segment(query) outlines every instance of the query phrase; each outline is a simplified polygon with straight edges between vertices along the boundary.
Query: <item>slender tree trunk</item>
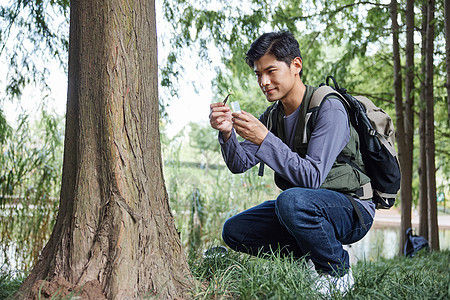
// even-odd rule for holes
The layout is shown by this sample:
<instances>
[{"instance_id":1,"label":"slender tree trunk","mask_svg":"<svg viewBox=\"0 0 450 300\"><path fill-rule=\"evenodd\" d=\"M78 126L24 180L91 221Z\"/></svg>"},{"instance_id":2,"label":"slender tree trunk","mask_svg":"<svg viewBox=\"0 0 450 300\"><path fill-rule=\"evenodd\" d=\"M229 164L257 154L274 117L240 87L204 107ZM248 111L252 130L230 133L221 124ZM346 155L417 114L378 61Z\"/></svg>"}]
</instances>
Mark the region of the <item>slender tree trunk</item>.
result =
<instances>
[{"instance_id":1,"label":"slender tree trunk","mask_svg":"<svg viewBox=\"0 0 450 300\"><path fill-rule=\"evenodd\" d=\"M428 190L427 185L427 176L426 153L426 129L425 131L426 123L426 114L425 109L421 108L419 116L419 125L420 147L419 168L418 172L419 176L419 235L424 236L428 241L428 199L427 194Z\"/></svg>"},{"instance_id":2,"label":"slender tree trunk","mask_svg":"<svg viewBox=\"0 0 450 300\"><path fill-rule=\"evenodd\" d=\"M433 64L434 46L434 22L435 0L428 0L427 26L426 35L427 40L425 61L426 67L425 77L426 91L426 140L427 174L427 183L428 191L427 195L428 201L428 216L429 232L428 236L431 250L439 250L439 241L437 215L436 181L435 152L434 116L434 103L433 80L433 74L434 68Z\"/></svg>"},{"instance_id":3,"label":"slender tree trunk","mask_svg":"<svg viewBox=\"0 0 450 300\"><path fill-rule=\"evenodd\" d=\"M426 87L424 75L426 72L425 60L426 54L426 34L427 22L428 6L425 0L422 5L422 17L421 40L422 38L421 47L421 74L424 74L421 76L420 97L419 130L420 141L419 174L419 234L428 240L428 200L427 193L428 193L427 182L426 147L426 98L425 100Z\"/></svg>"},{"instance_id":4,"label":"slender tree trunk","mask_svg":"<svg viewBox=\"0 0 450 300\"><path fill-rule=\"evenodd\" d=\"M401 229L402 237L400 243L400 252L403 252L403 248L406 238L405 233L407 228L411 227L412 201L412 183L414 139L414 95L413 97L414 82L414 0L407 0L406 5L406 42L405 83L405 100L404 123L404 127L405 133L403 137L399 135L399 139L404 138L404 149L402 165L401 198Z\"/></svg>"},{"instance_id":5,"label":"slender tree trunk","mask_svg":"<svg viewBox=\"0 0 450 300\"><path fill-rule=\"evenodd\" d=\"M446 67L447 79L446 83L447 93L448 115L448 121L450 126L450 4L448 0L444 0L444 17L445 29L446 51Z\"/></svg>"},{"instance_id":6,"label":"slender tree trunk","mask_svg":"<svg viewBox=\"0 0 450 300\"><path fill-rule=\"evenodd\" d=\"M397 8L397 0L392 0L390 8L391 10L391 23L393 48L394 92L396 116L396 123L397 131L396 136L398 148L399 159L402 176L402 181L403 181L403 174L406 165L405 156L405 125L403 112L404 112L402 93L402 82L400 58L399 41L398 42L399 34L399 26L397 20L398 15ZM401 193L401 230L399 242L399 254L403 254L403 246L406 241L403 227L407 228L411 226L411 204L408 198L403 199L403 182L402 182L400 191Z\"/></svg>"},{"instance_id":7,"label":"slender tree trunk","mask_svg":"<svg viewBox=\"0 0 450 300\"><path fill-rule=\"evenodd\" d=\"M72 289L83 286L93 300L102 295L92 296L95 292L86 288L96 286L107 299L135 299L156 296L160 299L174 299L178 296L183 296L192 280L168 204L168 198L163 179L159 130L156 27L154 1L142 0L129 1L109 0L71 0L67 113L63 173L59 212L53 232L38 262L21 288L22 297L28 296L33 285L36 299L46 293L51 294L51 284L56 284L62 292L68 285ZM52 283L40 281L51 279Z\"/></svg>"}]
</instances>

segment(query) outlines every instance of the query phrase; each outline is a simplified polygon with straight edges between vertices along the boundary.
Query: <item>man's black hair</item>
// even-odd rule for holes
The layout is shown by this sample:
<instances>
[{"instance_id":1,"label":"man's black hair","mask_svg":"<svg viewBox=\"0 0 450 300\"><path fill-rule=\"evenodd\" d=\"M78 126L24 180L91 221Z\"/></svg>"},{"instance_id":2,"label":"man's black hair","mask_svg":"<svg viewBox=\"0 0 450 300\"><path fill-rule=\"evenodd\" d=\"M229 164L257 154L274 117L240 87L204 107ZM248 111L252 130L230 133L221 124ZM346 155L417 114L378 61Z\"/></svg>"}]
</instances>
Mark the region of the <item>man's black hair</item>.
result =
<instances>
[{"instance_id":1,"label":"man's black hair","mask_svg":"<svg viewBox=\"0 0 450 300\"><path fill-rule=\"evenodd\" d=\"M301 58L301 54L298 41L294 37L289 31L282 31L276 32L264 33L257 39L252 43L250 48L246 54L246 58L245 59L248 65L253 69L254 67L254 62L259 59L263 56L267 54L273 54L277 60L285 62L289 66L294 58L299 57ZM302 76L303 68L300 72L300 77Z\"/></svg>"}]
</instances>

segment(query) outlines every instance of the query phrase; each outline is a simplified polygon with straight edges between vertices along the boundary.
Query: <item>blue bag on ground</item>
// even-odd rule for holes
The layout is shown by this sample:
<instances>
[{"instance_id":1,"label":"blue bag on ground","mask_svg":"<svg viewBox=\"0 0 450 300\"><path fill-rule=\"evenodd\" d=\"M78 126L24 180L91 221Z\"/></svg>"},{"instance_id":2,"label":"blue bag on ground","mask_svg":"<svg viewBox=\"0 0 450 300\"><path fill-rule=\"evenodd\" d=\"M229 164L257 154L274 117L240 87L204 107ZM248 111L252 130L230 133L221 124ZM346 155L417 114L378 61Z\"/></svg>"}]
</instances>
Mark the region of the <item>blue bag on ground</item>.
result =
<instances>
[{"instance_id":1,"label":"blue bag on ground","mask_svg":"<svg viewBox=\"0 0 450 300\"><path fill-rule=\"evenodd\" d=\"M428 242L424 237L415 235L412 232L412 228L408 228L406 231L406 235L407 237L404 248L404 255L408 257L414 257L420 250L424 249L427 251L429 250L429 246Z\"/></svg>"}]
</instances>

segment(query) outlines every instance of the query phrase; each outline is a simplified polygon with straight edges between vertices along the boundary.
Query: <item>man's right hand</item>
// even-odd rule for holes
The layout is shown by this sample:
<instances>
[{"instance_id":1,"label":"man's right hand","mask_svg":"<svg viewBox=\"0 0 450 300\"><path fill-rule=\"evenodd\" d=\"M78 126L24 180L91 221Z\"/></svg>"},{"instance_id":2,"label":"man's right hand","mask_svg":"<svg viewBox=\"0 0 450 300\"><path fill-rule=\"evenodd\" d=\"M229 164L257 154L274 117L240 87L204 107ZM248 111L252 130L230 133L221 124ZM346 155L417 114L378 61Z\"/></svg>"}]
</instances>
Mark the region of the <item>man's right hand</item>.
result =
<instances>
[{"instance_id":1,"label":"man's right hand","mask_svg":"<svg viewBox=\"0 0 450 300\"><path fill-rule=\"evenodd\" d=\"M225 142L231 137L231 133L233 128L232 119L232 114L231 110L228 106L223 104L223 102L218 102L210 105L210 114L209 116L211 127L215 129L220 131Z\"/></svg>"}]
</instances>

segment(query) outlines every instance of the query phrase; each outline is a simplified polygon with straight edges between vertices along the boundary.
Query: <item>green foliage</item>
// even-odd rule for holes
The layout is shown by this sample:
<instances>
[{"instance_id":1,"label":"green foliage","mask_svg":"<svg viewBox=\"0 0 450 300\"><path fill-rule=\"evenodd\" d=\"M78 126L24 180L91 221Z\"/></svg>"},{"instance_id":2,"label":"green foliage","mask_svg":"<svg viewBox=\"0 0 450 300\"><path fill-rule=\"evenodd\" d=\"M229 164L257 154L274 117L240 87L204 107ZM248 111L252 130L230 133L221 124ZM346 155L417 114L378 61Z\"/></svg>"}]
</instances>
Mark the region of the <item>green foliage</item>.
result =
<instances>
[{"instance_id":1,"label":"green foliage","mask_svg":"<svg viewBox=\"0 0 450 300\"><path fill-rule=\"evenodd\" d=\"M191 122L189 125L190 128L189 137L190 146L196 149L200 152L205 151L213 151L217 152L220 150L220 146L217 140L217 131L213 129L209 125L204 125L196 123Z\"/></svg>"},{"instance_id":2,"label":"green foliage","mask_svg":"<svg viewBox=\"0 0 450 300\"><path fill-rule=\"evenodd\" d=\"M0 5L0 56L4 58L8 66L6 93L11 98L20 96L24 87L28 84L33 83L43 88L47 88L47 78L50 62L59 62L65 69L67 65L68 39L68 26L69 0L35 1L15 1Z\"/></svg>"},{"instance_id":3,"label":"green foliage","mask_svg":"<svg viewBox=\"0 0 450 300\"><path fill-rule=\"evenodd\" d=\"M265 1L230 2L224 1L218 1L213 5L208 5L202 1L194 3L183 1L165 2L165 15L168 20L176 20L180 22L172 22L174 35L173 40L174 49L171 55L175 57L180 56L184 47L192 48L198 44L201 57L209 58L209 53L206 46L211 44L220 49L222 62L225 67L218 70L217 94L222 94L226 90L225 81L219 78L232 77L241 80L244 87L250 84L248 76L252 72L246 65L243 58L252 41L262 33L266 31L287 29L294 33L299 38L304 62L305 80L315 84L318 78L323 78L323 71L331 72L336 75L346 72L350 61L359 56L364 56L370 44L378 44L389 35L389 13L386 5L380 4L376 1L370 4L366 2L362 3L350 1L320 1L310 2L294 0L288 1L272 1L269 6ZM344 46L346 50L338 61L333 64L321 64L327 54L326 49L327 45ZM369 18L361 18L360 14L367 14ZM168 69L173 66L169 64Z\"/></svg>"},{"instance_id":4,"label":"green foliage","mask_svg":"<svg viewBox=\"0 0 450 300\"><path fill-rule=\"evenodd\" d=\"M2 109L0 107L0 145L3 145L11 134L11 129L4 115L4 113Z\"/></svg>"},{"instance_id":5,"label":"green foliage","mask_svg":"<svg viewBox=\"0 0 450 300\"><path fill-rule=\"evenodd\" d=\"M2 168L0 172L0 235L2 256L7 264L14 262L15 267L21 270L28 270L34 263L47 240L53 227L58 204L57 197L59 193L61 176L63 131L61 118L49 114L43 109L41 118L32 128L28 116L22 114L17 121L17 127L12 130L6 141L1 146L0 164ZM12 262L7 260L12 258Z\"/></svg>"},{"instance_id":6,"label":"green foliage","mask_svg":"<svg viewBox=\"0 0 450 300\"><path fill-rule=\"evenodd\" d=\"M7 299L11 299L14 294L20 287L22 283L25 278L25 274L16 274L16 272L10 271L9 270L5 271L4 270L3 265L1 269L0 267L0 300Z\"/></svg>"}]
</instances>

